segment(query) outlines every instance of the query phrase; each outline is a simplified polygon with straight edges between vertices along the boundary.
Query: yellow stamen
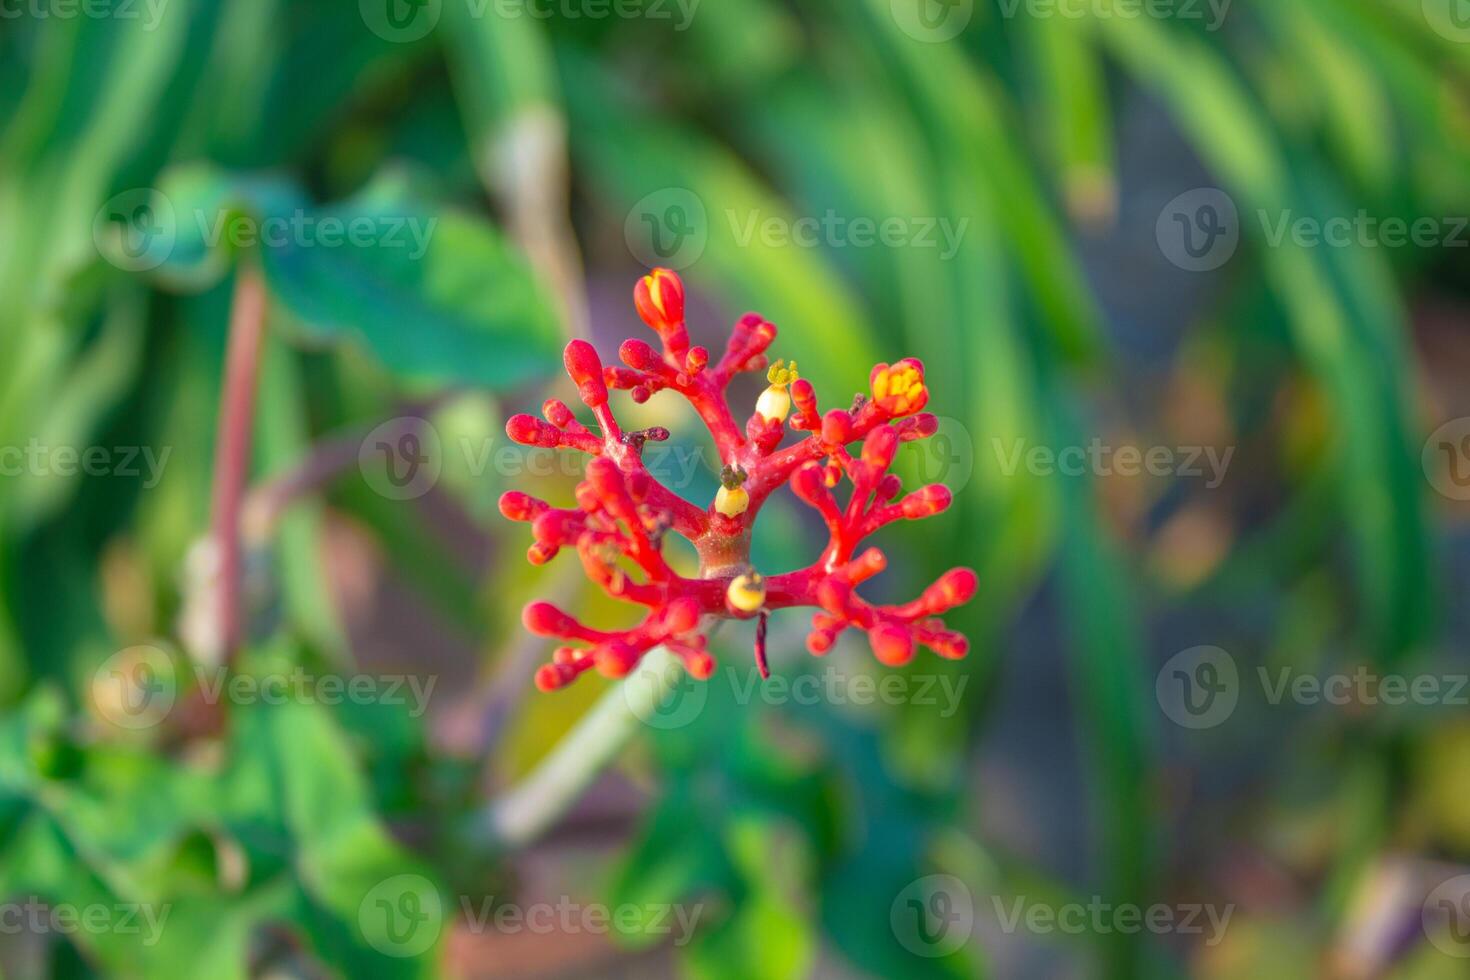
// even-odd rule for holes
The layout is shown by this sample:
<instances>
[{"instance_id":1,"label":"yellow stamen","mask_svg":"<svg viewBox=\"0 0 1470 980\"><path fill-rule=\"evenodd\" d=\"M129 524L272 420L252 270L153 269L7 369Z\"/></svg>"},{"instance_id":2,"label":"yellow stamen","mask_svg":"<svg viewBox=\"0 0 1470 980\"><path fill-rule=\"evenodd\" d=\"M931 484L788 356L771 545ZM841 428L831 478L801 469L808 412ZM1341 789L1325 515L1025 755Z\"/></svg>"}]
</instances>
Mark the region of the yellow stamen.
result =
<instances>
[{"instance_id":1,"label":"yellow stamen","mask_svg":"<svg viewBox=\"0 0 1470 980\"><path fill-rule=\"evenodd\" d=\"M767 421L783 422L789 414L792 404L788 386L799 379L796 362L792 361L789 367L782 367L783 361L778 359L768 370L768 380L772 383L760 396L756 405L756 412Z\"/></svg>"},{"instance_id":2,"label":"yellow stamen","mask_svg":"<svg viewBox=\"0 0 1470 980\"><path fill-rule=\"evenodd\" d=\"M714 504L716 511L727 517L734 518L745 512L749 506L749 496L747 491L742 487L737 486L732 488L722 486L718 491Z\"/></svg>"},{"instance_id":3,"label":"yellow stamen","mask_svg":"<svg viewBox=\"0 0 1470 980\"><path fill-rule=\"evenodd\" d=\"M764 578L755 571L737 576L731 581L727 589L727 602L733 608L744 613L754 613L761 609L766 600L766 586Z\"/></svg>"}]
</instances>

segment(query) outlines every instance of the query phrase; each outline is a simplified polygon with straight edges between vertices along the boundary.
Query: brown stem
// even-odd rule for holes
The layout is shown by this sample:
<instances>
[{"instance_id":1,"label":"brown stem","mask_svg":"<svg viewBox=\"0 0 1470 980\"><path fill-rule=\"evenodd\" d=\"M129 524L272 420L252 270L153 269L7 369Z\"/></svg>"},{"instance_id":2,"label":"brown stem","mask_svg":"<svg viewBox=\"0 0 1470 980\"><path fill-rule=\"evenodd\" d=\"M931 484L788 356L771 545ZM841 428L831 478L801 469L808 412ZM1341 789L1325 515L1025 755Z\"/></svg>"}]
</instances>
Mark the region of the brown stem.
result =
<instances>
[{"instance_id":1,"label":"brown stem","mask_svg":"<svg viewBox=\"0 0 1470 980\"><path fill-rule=\"evenodd\" d=\"M243 557L241 539L241 512L250 463L256 391L258 386L260 352L265 329L266 295L261 273L246 259L238 269L230 319L217 430L212 499L212 535L219 559L217 596L221 653L227 663L241 642L243 628L242 597Z\"/></svg>"}]
</instances>

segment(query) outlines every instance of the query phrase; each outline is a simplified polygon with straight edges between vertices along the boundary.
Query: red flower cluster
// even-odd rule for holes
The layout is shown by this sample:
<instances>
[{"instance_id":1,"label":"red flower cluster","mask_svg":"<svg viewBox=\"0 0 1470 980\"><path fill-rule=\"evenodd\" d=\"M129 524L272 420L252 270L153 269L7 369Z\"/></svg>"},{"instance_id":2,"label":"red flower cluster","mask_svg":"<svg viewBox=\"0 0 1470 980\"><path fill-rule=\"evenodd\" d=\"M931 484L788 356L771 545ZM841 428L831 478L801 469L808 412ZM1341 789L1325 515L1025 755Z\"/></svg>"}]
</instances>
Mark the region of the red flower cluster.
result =
<instances>
[{"instance_id":1,"label":"red flower cluster","mask_svg":"<svg viewBox=\"0 0 1470 980\"><path fill-rule=\"evenodd\" d=\"M927 518L948 508L952 496L943 485L925 486L900 498L900 479L888 471L900 443L934 435L936 418L921 411L928 399L921 362L911 358L873 368L870 397L858 395L850 408L819 413L813 386L798 377L796 364L768 366L767 353L777 329L757 314L746 314L735 326L722 356L714 364L704 347L691 346L684 319L684 288L676 273L659 268L638 283L633 297L642 319L659 335L661 349L631 338L618 350L623 366L604 366L591 344L577 339L565 348L565 367L598 424L590 429L559 399L545 402L542 419L518 414L506 426L511 439L525 445L579 450L592 456L573 508L561 509L523 493L508 492L499 503L506 518L531 523L535 541L527 557L538 565L573 547L588 576L611 595L649 608L636 628L612 632L593 629L547 602L531 603L523 616L531 632L586 644L561 647L535 677L541 690L561 688L593 665L610 678L626 675L651 648L661 644L680 657L693 677L708 678L715 668L705 638L709 625L720 618L758 618L756 657L765 675L765 619L771 610L804 605L817 608L807 647L822 656L849 626L865 631L876 658L890 666L911 661L919 643L948 658L964 657L969 643L936 617L972 598L977 586L976 573L961 567L945 573L916 600L897 606L872 605L858 596L855 588L884 569L887 560L876 547L855 554L861 539L895 520ZM609 388L627 390L638 403L667 388L687 399L710 430L724 466L716 499L704 509L662 486L643 465L645 442L669 438L665 428L623 432L609 407ZM765 578L748 564L752 523L770 493L788 482L795 494L819 513L830 531L830 541L814 565ZM724 395L735 374L768 368L769 384L742 432ZM701 558L699 579L680 577L662 558L662 538L670 530L690 540ZM854 488L844 507L832 492L845 476ZM788 427L811 435L783 449ZM857 457L847 447L861 442Z\"/></svg>"}]
</instances>

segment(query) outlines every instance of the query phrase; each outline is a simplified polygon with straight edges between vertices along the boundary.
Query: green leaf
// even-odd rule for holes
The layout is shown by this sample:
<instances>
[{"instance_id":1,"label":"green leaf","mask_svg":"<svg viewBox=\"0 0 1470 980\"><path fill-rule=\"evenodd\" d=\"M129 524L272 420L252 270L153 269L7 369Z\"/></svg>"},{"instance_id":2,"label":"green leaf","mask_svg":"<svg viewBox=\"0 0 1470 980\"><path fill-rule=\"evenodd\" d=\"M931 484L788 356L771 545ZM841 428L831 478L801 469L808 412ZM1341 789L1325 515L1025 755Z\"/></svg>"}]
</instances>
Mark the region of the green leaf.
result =
<instances>
[{"instance_id":1,"label":"green leaf","mask_svg":"<svg viewBox=\"0 0 1470 980\"><path fill-rule=\"evenodd\" d=\"M351 975L427 976L445 930L448 907L433 880L390 837L377 818L359 766L340 731L321 707L293 698L282 704L235 705L232 721L236 728L233 765L225 780L227 825L238 834L251 856L253 874L261 881L284 876L294 882L296 909L292 919L302 926L319 956ZM264 652L246 665L247 669L289 676L293 661L279 650ZM408 918L393 919L400 907Z\"/></svg>"},{"instance_id":2,"label":"green leaf","mask_svg":"<svg viewBox=\"0 0 1470 980\"><path fill-rule=\"evenodd\" d=\"M310 207L299 190L285 181L236 177L210 168L189 167L170 172L161 190L176 218L176 241L157 274L166 284L199 290L215 282L242 248L258 254L273 299L288 317L295 336L312 345L344 343L365 350L395 375L412 383L451 382L507 387L549 374L557 364L556 320L527 268L484 220L414 199L396 180L384 180L342 204Z\"/></svg>"}]
</instances>

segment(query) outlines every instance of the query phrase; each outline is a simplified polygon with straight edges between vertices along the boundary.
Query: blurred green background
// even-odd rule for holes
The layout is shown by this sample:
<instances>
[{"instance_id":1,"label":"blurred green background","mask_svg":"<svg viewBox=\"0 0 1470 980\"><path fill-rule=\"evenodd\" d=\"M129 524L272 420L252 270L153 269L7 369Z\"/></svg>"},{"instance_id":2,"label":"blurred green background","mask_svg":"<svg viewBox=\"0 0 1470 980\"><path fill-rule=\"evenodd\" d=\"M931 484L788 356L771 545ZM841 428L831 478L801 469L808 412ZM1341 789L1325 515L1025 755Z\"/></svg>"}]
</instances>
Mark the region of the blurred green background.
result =
<instances>
[{"instance_id":1,"label":"blurred green background","mask_svg":"<svg viewBox=\"0 0 1470 980\"><path fill-rule=\"evenodd\" d=\"M0 0L0 967L6 976L1371 977L1461 977L1470 948L1470 629L1464 601L1470 574L1470 295L1470 2L1433 0ZM570 336L590 337L607 360L637 325L630 288L655 263L686 277L695 339L713 345L751 307L781 327L773 356L796 357L826 406L845 404L876 361L925 359L940 436L904 449L905 486L943 480L957 497L948 514L880 535L891 564L870 595L903 601L955 563L979 570L979 597L948 617L974 644L962 663L922 655L888 682L860 640L809 658L799 612L772 621L772 682L754 682L748 625L728 624L715 639L721 672L635 717L630 743L567 812L529 844L487 840L483 807L527 775L610 687L599 677L541 696L529 676L552 646L522 631L520 605L546 595L597 623L619 617L567 557L532 569L526 533L494 508L507 487L569 502L576 470L505 444L504 417L569 393L557 352ZM268 300L244 511L244 650L226 673L213 603L221 556L209 538L229 312L261 282ZM712 496L717 478L693 415L665 395L619 416L675 429L661 476L694 500ZM766 570L806 565L823 544L806 511L785 494L763 513L754 549ZM760 385L732 390L743 419Z\"/></svg>"}]
</instances>

